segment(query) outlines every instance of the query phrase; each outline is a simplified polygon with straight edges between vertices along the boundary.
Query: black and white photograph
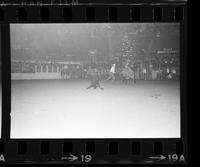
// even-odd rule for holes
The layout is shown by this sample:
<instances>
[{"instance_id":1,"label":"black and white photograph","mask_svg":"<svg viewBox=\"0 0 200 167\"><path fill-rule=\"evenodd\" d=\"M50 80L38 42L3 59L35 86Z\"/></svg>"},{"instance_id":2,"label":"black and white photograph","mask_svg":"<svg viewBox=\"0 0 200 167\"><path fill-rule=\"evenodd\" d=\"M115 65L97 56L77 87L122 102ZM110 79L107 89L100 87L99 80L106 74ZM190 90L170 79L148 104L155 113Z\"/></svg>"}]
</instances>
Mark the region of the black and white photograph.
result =
<instances>
[{"instance_id":1,"label":"black and white photograph","mask_svg":"<svg viewBox=\"0 0 200 167\"><path fill-rule=\"evenodd\" d=\"M54 138L58 139L63 138L181 138L180 85L180 23L85 23L55 24L38 24L10 24L11 70L11 138L24 138L28 139L49 138Z\"/></svg>"}]
</instances>

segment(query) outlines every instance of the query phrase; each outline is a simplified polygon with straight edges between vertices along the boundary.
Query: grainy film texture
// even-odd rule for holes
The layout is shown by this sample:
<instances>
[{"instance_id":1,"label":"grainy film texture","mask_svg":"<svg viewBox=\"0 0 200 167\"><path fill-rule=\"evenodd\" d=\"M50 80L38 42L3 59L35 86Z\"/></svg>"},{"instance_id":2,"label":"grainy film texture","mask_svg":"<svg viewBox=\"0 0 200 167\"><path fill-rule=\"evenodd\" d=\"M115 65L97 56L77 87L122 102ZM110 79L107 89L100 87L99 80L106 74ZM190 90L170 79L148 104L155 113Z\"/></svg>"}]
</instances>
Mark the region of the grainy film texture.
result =
<instances>
[{"instance_id":1,"label":"grainy film texture","mask_svg":"<svg viewBox=\"0 0 200 167\"><path fill-rule=\"evenodd\" d=\"M180 131L181 127L180 120L180 51L180 27L179 23L78 23L74 24L10 24L11 50L11 78L12 82L11 89L11 138L177 138L181 137Z\"/></svg>"}]
</instances>

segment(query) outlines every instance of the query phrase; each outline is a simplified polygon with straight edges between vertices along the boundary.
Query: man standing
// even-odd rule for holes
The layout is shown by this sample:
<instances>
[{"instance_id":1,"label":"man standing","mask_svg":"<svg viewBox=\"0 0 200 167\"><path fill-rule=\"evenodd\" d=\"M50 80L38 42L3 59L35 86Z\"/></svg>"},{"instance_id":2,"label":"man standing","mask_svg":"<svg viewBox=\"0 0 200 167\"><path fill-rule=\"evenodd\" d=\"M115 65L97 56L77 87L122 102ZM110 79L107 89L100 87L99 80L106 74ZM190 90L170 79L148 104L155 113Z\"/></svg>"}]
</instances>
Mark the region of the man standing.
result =
<instances>
[{"instance_id":1,"label":"man standing","mask_svg":"<svg viewBox=\"0 0 200 167\"><path fill-rule=\"evenodd\" d=\"M109 76L106 80L106 81L111 79L112 77L113 82L115 80L116 66L116 64L113 64L111 67L109 74Z\"/></svg>"},{"instance_id":2,"label":"man standing","mask_svg":"<svg viewBox=\"0 0 200 167\"><path fill-rule=\"evenodd\" d=\"M146 80L147 80L147 70L144 66L142 69L143 79Z\"/></svg>"},{"instance_id":3,"label":"man standing","mask_svg":"<svg viewBox=\"0 0 200 167\"><path fill-rule=\"evenodd\" d=\"M176 69L174 67L172 70L172 78L175 79L176 79Z\"/></svg>"},{"instance_id":4,"label":"man standing","mask_svg":"<svg viewBox=\"0 0 200 167\"><path fill-rule=\"evenodd\" d=\"M132 69L134 83L136 83L136 71L135 62L133 62L130 67L131 71Z\"/></svg>"}]
</instances>

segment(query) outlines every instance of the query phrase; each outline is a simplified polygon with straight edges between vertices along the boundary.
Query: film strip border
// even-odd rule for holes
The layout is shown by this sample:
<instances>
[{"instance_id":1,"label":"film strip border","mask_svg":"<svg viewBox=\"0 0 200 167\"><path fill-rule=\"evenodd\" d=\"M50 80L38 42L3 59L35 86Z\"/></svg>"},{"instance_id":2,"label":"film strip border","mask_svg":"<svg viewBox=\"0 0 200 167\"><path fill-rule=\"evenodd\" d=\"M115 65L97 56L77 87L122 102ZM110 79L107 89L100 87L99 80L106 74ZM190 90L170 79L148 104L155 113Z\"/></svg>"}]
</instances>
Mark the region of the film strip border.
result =
<instances>
[{"instance_id":1,"label":"film strip border","mask_svg":"<svg viewBox=\"0 0 200 167\"><path fill-rule=\"evenodd\" d=\"M85 22L180 22L185 20L186 14L186 8L184 4L176 4L172 6L167 5L159 5L161 4L153 5L143 5L137 4L135 5L76 5L57 5L51 6L53 5L27 6L0 6L0 23L28 23L26 22L33 23L37 22L39 23L43 22L44 23L55 23Z\"/></svg>"},{"instance_id":2,"label":"film strip border","mask_svg":"<svg viewBox=\"0 0 200 167\"><path fill-rule=\"evenodd\" d=\"M181 116L182 123L181 130L182 139L107 139L109 140L101 139L96 140L78 139L74 140L70 139L57 139L59 140L43 139L32 140L30 139L24 140L10 139L10 126L9 109L10 107L3 103L3 118L9 118L2 122L2 138L0 141L0 163L89 163L95 163L99 164L110 163L120 163L124 164L135 163L186 163L188 158L187 154L186 123L182 120L186 120L185 101L184 97L181 108L183 109ZM181 60L182 65L185 66L186 58L186 38L184 33L186 32L185 24L187 23L187 8L185 4L171 4L144 5L136 4L134 5L73 5L57 5L53 6L49 5L21 6L0 6L0 24L4 24L2 36L6 37L9 31L8 27L9 23L60 23L83 22L165 22L181 22L181 52L183 56ZM9 101L9 97L4 98L5 93L3 90L3 101ZM3 62L9 66L7 59L3 57ZM4 86L11 82L8 80L3 81ZM185 74L186 70L185 68L181 68L183 74ZM3 53L9 54L9 50L4 50ZM184 81L187 79L182 76L180 80ZM8 74L9 70L2 75L4 76ZM182 92L185 88L185 86L181 86ZM2 45L8 45L8 41Z\"/></svg>"},{"instance_id":3,"label":"film strip border","mask_svg":"<svg viewBox=\"0 0 200 167\"><path fill-rule=\"evenodd\" d=\"M92 163L97 164L115 163L124 164L128 164L157 163L172 164L176 163L178 164L182 163L185 164L187 159L185 155L186 150L182 141L174 140L163 140L147 141L143 139L139 140L127 140L125 139L120 141L112 140L95 140L78 139L74 140L33 140L12 140L8 142L6 146L0 141L0 148L1 160L11 163L81 163L88 164Z\"/></svg>"}]
</instances>

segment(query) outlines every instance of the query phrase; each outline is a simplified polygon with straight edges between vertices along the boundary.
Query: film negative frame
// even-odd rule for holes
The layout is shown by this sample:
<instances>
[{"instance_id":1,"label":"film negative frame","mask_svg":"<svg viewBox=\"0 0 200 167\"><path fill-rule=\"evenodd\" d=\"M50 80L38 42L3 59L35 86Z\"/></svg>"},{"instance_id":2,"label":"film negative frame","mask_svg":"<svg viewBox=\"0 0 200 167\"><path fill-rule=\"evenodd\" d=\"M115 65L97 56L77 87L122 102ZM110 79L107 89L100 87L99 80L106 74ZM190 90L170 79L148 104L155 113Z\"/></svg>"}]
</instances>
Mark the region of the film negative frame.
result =
<instances>
[{"instance_id":1,"label":"film negative frame","mask_svg":"<svg viewBox=\"0 0 200 167\"><path fill-rule=\"evenodd\" d=\"M117 2L102 3L101 1L94 3L75 1L64 3L60 1L51 4L47 1L42 3L35 2L28 4L23 3L19 4L0 4L0 12L2 60L2 137L0 140L0 164L17 164L21 163L26 164L38 163L51 164L55 163L62 164L188 164L187 129L187 100L186 96L187 66L187 3L184 1L176 1L172 2L164 1L159 3L156 1L149 3L139 1L134 3L127 1L123 3ZM132 23L161 22L165 23L172 22L180 22L180 53L181 75L180 79L181 87L181 138L126 139L37 139L11 139L10 134L11 120L10 122L11 102L11 66L10 59L11 55L10 50L10 23L89 23Z\"/></svg>"}]
</instances>

